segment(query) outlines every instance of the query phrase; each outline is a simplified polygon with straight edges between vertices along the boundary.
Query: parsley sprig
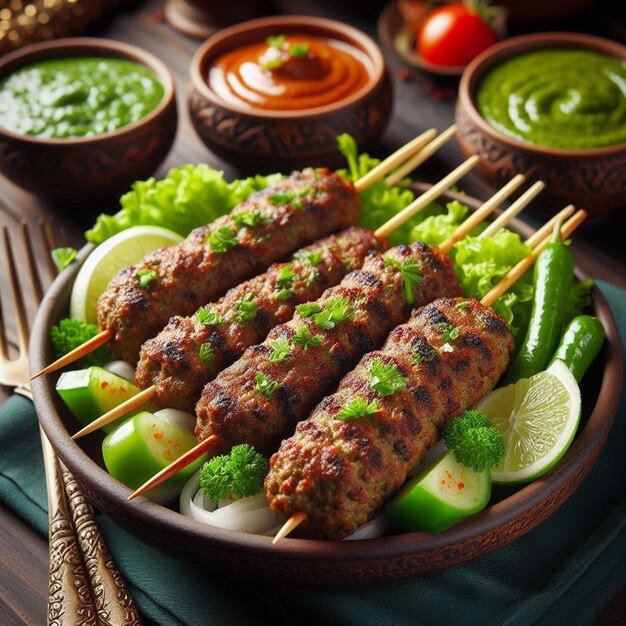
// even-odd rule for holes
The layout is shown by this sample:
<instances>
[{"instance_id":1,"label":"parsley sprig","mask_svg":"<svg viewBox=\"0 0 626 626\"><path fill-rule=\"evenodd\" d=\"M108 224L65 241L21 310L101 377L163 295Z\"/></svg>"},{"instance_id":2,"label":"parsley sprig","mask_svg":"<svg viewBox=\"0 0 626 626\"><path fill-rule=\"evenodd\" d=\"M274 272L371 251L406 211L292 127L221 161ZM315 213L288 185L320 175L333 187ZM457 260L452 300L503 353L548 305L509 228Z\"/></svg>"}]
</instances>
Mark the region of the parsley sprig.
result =
<instances>
[{"instance_id":1,"label":"parsley sprig","mask_svg":"<svg viewBox=\"0 0 626 626\"><path fill-rule=\"evenodd\" d=\"M384 397L392 394L396 391L406 388L406 379L394 364L384 364L378 357L372 361L368 374L368 376L372 388Z\"/></svg>"},{"instance_id":2,"label":"parsley sprig","mask_svg":"<svg viewBox=\"0 0 626 626\"><path fill-rule=\"evenodd\" d=\"M311 267L317 267L319 264L322 257L322 251L309 251L301 250L294 255L295 258L299 260L304 264Z\"/></svg>"},{"instance_id":3,"label":"parsley sprig","mask_svg":"<svg viewBox=\"0 0 626 626\"><path fill-rule=\"evenodd\" d=\"M246 211L233 215L233 220L238 228L246 227L255 228L261 225L266 225L269 220L268 216L260 211L245 210Z\"/></svg>"},{"instance_id":4,"label":"parsley sprig","mask_svg":"<svg viewBox=\"0 0 626 626\"><path fill-rule=\"evenodd\" d=\"M229 227L220 227L217 231L211 233L208 239L211 250L215 252L222 253L226 252L239 243L235 233Z\"/></svg>"},{"instance_id":5,"label":"parsley sprig","mask_svg":"<svg viewBox=\"0 0 626 626\"><path fill-rule=\"evenodd\" d=\"M255 495L263 489L263 481L269 469L268 461L250 445L242 444L233 447L228 454L215 457L206 462L200 471L200 487L205 497L213 502L218 502L227 498L238 498Z\"/></svg>"},{"instance_id":6,"label":"parsley sprig","mask_svg":"<svg viewBox=\"0 0 626 626\"><path fill-rule=\"evenodd\" d=\"M244 322L249 321L255 317L258 311L258 306L256 302L254 302L254 295L248 292L241 300L237 301L234 305L237 310L235 318L238 322Z\"/></svg>"},{"instance_id":7,"label":"parsley sprig","mask_svg":"<svg viewBox=\"0 0 626 626\"><path fill-rule=\"evenodd\" d=\"M211 326L223 324L225 321L223 317L218 313L209 310L205 307L200 307L196 313L196 316L199 323L206 326Z\"/></svg>"},{"instance_id":8,"label":"parsley sprig","mask_svg":"<svg viewBox=\"0 0 626 626\"><path fill-rule=\"evenodd\" d=\"M309 329L306 325L301 325L298 329L292 339L293 344L301 346L304 352L311 346L317 346L323 343L323 335L311 335Z\"/></svg>"},{"instance_id":9,"label":"parsley sprig","mask_svg":"<svg viewBox=\"0 0 626 626\"><path fill-rule=\"evenodd\" d=\"M315 314L312 318L315 324L320 328L324 330L328 330L332 329L341 322L352 318L353 312L349 298L338 298L328 299L325 305L325 309L320 312Z\"/></svg>"},{"instance_id":10,"label":"parsley sprig","mask_svg":"<svg viewBox=\"0 0 626 626\"><path fill-rule=\"evenodd\" d=\"M298 313L305 318L309 318L318 313L322 310L321 306L314 302L297 305L295 308Z\"/></svg>"},{"instance_id":11,"label":"parsley sprig","mask_svg":"<svg viewBox=\"0 0 626 626\"><path fill-rule=\"evenodd\" d=\"M392 266L400 270L404 281L405 292L405 296L409 304L413 304L413 287L422 281L422 277L420 273L420 266L416 263L411 261L407 261L403 263L390 257L385 257L385 264L388 266Z\"/></svg>"},{"instance_id":12,"label":"parsley sprig","mask_svg":"<svg viewBox=\"0 0 626 626\"><path fill-rule=\"evenodd\" d=\"M199 349L198 355L200 359L207 362L213 360L215 356L214 350L209 344L203 343Z\"/></svg>"},{"instance_id":13,"label":"parsley sprig","mask_svg":"<svg viewBox=\"0 0 626 626\"><path fill-rule=\"evenodd\" d=\"M268 377L265 374L258 372L255 377L255 387L256 391L267 397L271 396L283 385L277 381L273 381Z\"/></svg>"},{"instance_id":14,"label":"parsley sprig","mask_svg":"<svg viewBox=\"0 0 626 626\"><path fill-rule=\"evenodd\" d=\"M442 339L447 342L453 341L459 337L460 332L458 328L453 325L449 323L444 322L440 322L434 326L439 329L441 333Z\"/></svg>"},{"instance_id":15,"label":"parsley sprig","mask_svg":"<svg viewBox=\"0 0 626 626\"><path fill-rule=\"evenodd\" d=\"M480 471L498 464L505 452L505 446L503 438L499 430L492 424L487 416L481 410L466 410L462 416L451 420L446 425L443 434L448 447L454 451L454 456L459 463L476 471Z\"/></svg>"},{"instance_id":16,"label":"parsley sprig","mask_svg":"<svg viewBox=\"0 0 626 626\"><path fill-rule=\"evenodd\" d=\"M356 397L345 405L340 411L338 415L338 419L343 420L349 420L375 414L381 409L376 399L368 403L363 397Z\"/></svg>"},{"instance_id":17,"label":"parsley sprig","mask_svg":"<svg viewBox=\"0 0 626 626\"><path fill-rule=\"evenodd\" d=\"M271 349L268 358L269 361L274 363L281 362L287 358L291 355L291 346L286 338L279 338L269 343Z\"/></svg>"},{"instance_id":18,"label":"parsley sprig","mask_svg":"<svg viewBox=\"0 0 626 626\"><path fill-rule=\"evenodd\" d=\"M74 261L77 255L77 249L70 247L59 247L61 248L56 248L51 251L51 256L54 263L58 271L60 272L64 269L71 263Z\"/></svg>"},{"instance_id":19,"label":"parsley sprig","mask_svg":"<svg viewBox=\"0 0 626 626\"><path fill-rule=\"evenodd\" d=\"M294 296L293 283L297 275L297 274L292 271L291 265L285 264L281 269L277 278L276 283L279 290L276 296L277 300L284 300Z\"/></svg>"}]
</instances>

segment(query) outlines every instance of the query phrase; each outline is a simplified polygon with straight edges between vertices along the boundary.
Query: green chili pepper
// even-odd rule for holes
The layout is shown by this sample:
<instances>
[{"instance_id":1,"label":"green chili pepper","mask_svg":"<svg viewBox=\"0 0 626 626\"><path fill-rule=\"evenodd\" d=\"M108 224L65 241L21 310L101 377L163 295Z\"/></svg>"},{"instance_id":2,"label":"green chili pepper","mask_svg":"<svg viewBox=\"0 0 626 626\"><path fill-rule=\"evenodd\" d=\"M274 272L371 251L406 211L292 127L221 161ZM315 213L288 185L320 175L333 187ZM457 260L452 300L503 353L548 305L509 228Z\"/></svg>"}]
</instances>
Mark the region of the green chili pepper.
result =
<instances>
[{"instance_id":1,"label":"green chili pepper","mask_svg":"<svg viewBox=\"0 0 626 626\"><path fill-rule=\"evenodd\" d=\"M586 315L581 315L573 319L566 328L556 352L551 360L550 364L558 359L563 361L579 383L582 379L588 368L597 355L604 341L605 333L603 326L597 318Z\"/></svg>"},{"instance_id":2,"label":"green chili pepper","mask_svg":"<svg viewBox=\"0 0 626 626\"><path fill-rule=\"evenodd\" d=\"M555 227L551 242L539 256L534 268L534 284L535 290L532 311L526 336L518 354L508 371L505 382L512 383L522 378L527 378L545 369L558 344L562 330L573 277L574 259L567 245L562 242L560 232L561 223L558 223Z\"/></svg>"}]
</instances>

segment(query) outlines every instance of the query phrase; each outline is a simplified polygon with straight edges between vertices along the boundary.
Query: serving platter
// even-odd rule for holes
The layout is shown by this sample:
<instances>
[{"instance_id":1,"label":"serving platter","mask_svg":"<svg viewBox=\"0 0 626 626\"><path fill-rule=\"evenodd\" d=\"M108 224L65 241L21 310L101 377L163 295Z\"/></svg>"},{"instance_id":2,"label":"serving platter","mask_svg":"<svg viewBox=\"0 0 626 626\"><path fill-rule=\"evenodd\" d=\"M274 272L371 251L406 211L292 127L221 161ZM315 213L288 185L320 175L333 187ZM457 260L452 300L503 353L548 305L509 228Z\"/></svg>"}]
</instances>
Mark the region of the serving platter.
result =
<instances>
[{"instance_id":1,"label":"serving platter","mask_svg":"<svg viewBox=\"0 0 626 626\"><path fill-rule=\"evenodd\" d=\"M609 308L600 291L593 288L593 314L599 318L606 331L605 345L582 385L583 413L577 438L561 461L548 475L512 493L500 495L501 499L480 513L438 535L410 533L360 541L334 541L287 539L273 546L271 538L210 527L143 498L128 502L131 491L105 472L100 451L101 434L95 434L75 442L69 437L78 426L54 390L57 374L33 380L33 394L40 421L59 456L71 471L88 500L137 537L174 556L204 567L214 567L224 574L262 581L279 580L312 585L371 583L404 579L431 573L462 564L503 546L531 529L558 508L574 491L591 468L609 433L621 398L622 373L622 352L617 329ZM31 341L31 372L39 371L52 360L48 328L66 315L72 285L79 268L94 247L88 244L80 252L77 260L58 277L45 298L36 318ZM449 191L442 199L459 199L474 209L481 204L480 200ZM533 230L516 219L511 227L526 238ZM585 274L577 267L577 277L584 280ZM417 185L420 192L430 185Z\"/></svg>"}]
</instances>

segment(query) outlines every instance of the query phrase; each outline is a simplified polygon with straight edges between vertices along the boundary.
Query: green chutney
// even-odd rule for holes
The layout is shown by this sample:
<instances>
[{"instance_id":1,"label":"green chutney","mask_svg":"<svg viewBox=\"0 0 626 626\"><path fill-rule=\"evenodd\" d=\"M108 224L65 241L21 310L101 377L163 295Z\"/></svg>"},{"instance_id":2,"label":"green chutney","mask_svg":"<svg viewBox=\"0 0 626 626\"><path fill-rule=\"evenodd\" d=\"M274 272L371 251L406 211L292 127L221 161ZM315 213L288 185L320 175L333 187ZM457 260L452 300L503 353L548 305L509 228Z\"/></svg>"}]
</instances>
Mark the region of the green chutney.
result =
<instances>
[{"instance_id":1,"label":"green chutney","mask_svg":"<svg viewBox=\"0 0 626 626\"><path fill-rule=\"evenodd\" d=\"M544 49L522 54L498 65L487 74L478 86L477 103L480 113L489 124L501 133L526 143L562 149L594 149L626 142L626 61L589 50L564 48L560 49Z\"/></svg>"},{"instance_id":2,"label":"green chutney","mask_svg":"<svg viewBox=\"0 0 626 626\"><path fill-rule=\"evenodd\" d=\"M157 107L164 95L164 87L151 71L139 64L121 59L104 57L73 57L43 61L18 69L0 82L0 126L15 133L50 138L88 137L110 132L138 121Z\"/></svg>"}]
</instances>

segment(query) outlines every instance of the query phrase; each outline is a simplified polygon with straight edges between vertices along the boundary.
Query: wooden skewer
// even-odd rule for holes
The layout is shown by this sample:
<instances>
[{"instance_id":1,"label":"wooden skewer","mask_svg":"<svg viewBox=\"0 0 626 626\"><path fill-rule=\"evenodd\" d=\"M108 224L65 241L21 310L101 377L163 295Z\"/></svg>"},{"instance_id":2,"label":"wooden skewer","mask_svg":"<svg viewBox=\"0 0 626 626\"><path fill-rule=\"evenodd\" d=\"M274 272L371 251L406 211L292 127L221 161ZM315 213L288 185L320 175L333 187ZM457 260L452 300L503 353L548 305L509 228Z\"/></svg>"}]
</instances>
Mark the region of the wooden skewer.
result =
<instances>
[{"instance_id":1,"label":"wooden skewer","mask_svg":"<svg viewBox=\"0 0 626 626\"><path fill-rule=\"evenodd\" d=\"M169 478L204 454L213 452L221 443L220 438L216 435L211 435L206 439L197 444L196 446L181 456L150 479L129 496L127 500L131 500L151 490Z\"/></svg>"},{"instance_id":2,"label":"wooden skewer","mask_svg":"<svg viewBox=\"0 0 626 626\"><path fill-rule=\"evenodd\" d=\"M452 125L438 137L429 143L423 150L416 154L411 158L395 172L392 173L386 180L387 186L392 186L398 183L449 141L456 131L456 125Z\"/></svg>"},{"instance_id":3,"label":"wooden skewer","mask_svg":"<svg viewBox=\"0 0 626 626\"><path fill-rule=\"evenodd\" d=\"M437 183L431 188L416 199L404 209L389 220L382 226L375 231L376 237L385 238L399 226L422 210L441 194L448 189L474 167L480 159L476 154L468 159Z\"/></svg>"},{"instance_id":4,"label":"wooden skewer","mask_svg":"<svg viewBox=\"0 0 626 626\"><path fill-rule=\"evenodd\" d=\"M491 223L480 235L481 238L494 236L493 235L501 228L503 224L516 215L524 208L545 188L545 184L541 181L537 181L512 204L507 213L507 218L504 213Z\"/></svg>"},{"instance_id":5,"label":"wooden skewer","mask_svg":"<svg viewBox=\"0 0 626 626\"><path fill-rule=\"evenodd\" d=\"M551 238L548 232L542 241L500 281L500 283L484 296L480 303L486 306L490 306L504 293L533 265L540 253L548 244ZM292 515L283 525L277 533L272 542L274 544L284 538L305 521L307 516L305 512L299 512ZM561 233L563 239L568 238L586 218L587 214L584 210L580 210L566 223L562 226Z\"/></svg>"},{"instance_id":6,"label":"wooden skewer","mask_svg":"<svg viewBox=\"0 0 626 626\"><path fill-rule=\"evenodd\" d=\"M399 149L380 163L361 178L353 184L358 193L364 190L401 164L408 158L419 152L437 136L437 131L434 129L429 129Z\"/></svg>"},{"instance_id":7,"label":"wooden skewer","mask_svg":"<svg viewBox=\"0 0 626 626\"><path fill-rule=\"evenodd\" d=\"M356 191L361 192L403 162L409 157L419 153L437 134L436 129L429 129L399 149L379 164L354 184ZM112 333L108 328L61 358L49 365L33 376L31 380L43 375L53 372L75 361L108 342L111 338ZM399 225L411 216L407 217L398 222Z\"/></svg>"},{"instance_id":8,"label":"wooden skewer","mask_svg":"<svg viewBox=\"0 0 626 626\"><path fill-rule=\"evenodd\" d=\"M65 355L36 374L30 379L33 380L38 377L55 371L75 361L100 347L109 341L112 335L112 331L107 329L101 332Z\"/></svg>"},{"instance_id":9,"label":"wooden skewer","mask_svg":"<svg viewBox=\"0 0 626 626\"><path fill-rule=\"evenodd\" d=\"M215 447L219 441L214 434L215 440L210 444L206 444L203 440L188 452L171 463L167 468L156 475L135 491L129 498L130 500L149 491L174 474L181 470L189 463L205 452ZM465 226L465 222L461 224L455 233L460 230L467 232L494 210L498 203L509 195L525 178L520 175L511 181L478 209L466 222L471 220L472 224L469 229ZM511 207L503 214L510 218L519 213L519 209ZM134 399L136 396L117 408L120 409ZM455 240L453 235L449 240L453 240L452 246ZM81 435L83 430L74 437ZM106 415L98 419L103 420Z\"/></svg>"},{"instance_id":10,"label":"wooden skewer","mask_svg":"<svg viewBox=\"0 0 626 626\"><path fill-rule=\"evenodd\" d=\"M574 213L575 209L574 205L568 205L553 217L524 242L532 249L539 243L549 234L553 231L555 224L559 221L564 222Z\"/></svg>"},{"instance_id":11,"label":"wooden skewer","mask_svg":"<svg viewBox=\"0 0 626 626\"><path fill-rule=\"evenodd\" d=\"M103 427L134 410L149 401L156 393L156 387L153 385L138 393L106 413L89 424L72 436L72 439L77 439Z\"/></svg>"},{"instance_id":12,"label":"wooden skewer","mask_svg":"<svg viewBox=\"0 0 626 626\"><path fill-rule=\"evenodd\" d=\"M466 236L481 222L504 200L524 182L525 178L522 174L518 174L503 187L484 203L457 228L438 248L445 254L449 252L455 244ZM509 219L508 216L502 224L503 225ZM508 215L508 210L504 215Z\"/></svg>"}]
</instances>

